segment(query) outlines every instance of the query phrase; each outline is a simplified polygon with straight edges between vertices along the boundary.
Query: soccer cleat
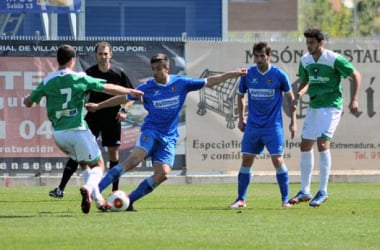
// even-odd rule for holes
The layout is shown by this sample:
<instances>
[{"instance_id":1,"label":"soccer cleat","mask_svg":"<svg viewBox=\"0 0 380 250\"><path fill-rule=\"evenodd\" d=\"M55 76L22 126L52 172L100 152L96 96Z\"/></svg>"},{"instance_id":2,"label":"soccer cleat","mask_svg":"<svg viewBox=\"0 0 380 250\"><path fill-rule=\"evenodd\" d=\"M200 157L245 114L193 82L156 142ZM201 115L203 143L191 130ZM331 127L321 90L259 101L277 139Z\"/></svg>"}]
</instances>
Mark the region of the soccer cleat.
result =
<instances>
[{"instance_id":1,"label":"soccer cleat","mask_svg":"<svg viewBox=\"0 0 380 250\"><path fill-rule=\"evenodd\" d=\"M326 192L322 191L318 191L314 198L313 197L312 201L308 204L313 207L318 207L324 202L328 199L328 196Z\"/></svg>"},{"instance_id":2,"label":"soccer cleat","mask_svg":"<svg viewBox=\"0 0 380 250\"><path fill-rule=\"evenodd\" d=\"M243 200L238 200L236 201L229 206L229 208L241 208L246 207L246 202Z\"/></svg>"},{"instance_id":3,"label":"soccer cleat","mask_svg":"<svg viewBox=\"0 0 380 250\"><path fill-rule=\"evenodd\" d=\"M82 196L82 200L81 205L82 212L86 214L89 213L91 206L91 198L89 190L84 186L83 185L80 189L80 192Z\"/></svg>"},{"instance_id":4,"label":"soccer cleat","mask_svg":"<svg viewBox=\"0 0 380 250\"><path fill-rule=\"evenodd\" d=\"M50 191L49 194L49 196L56 198L63 198L64 194L64 191L60 190L58 187L56 188L55 189Z\"/></svg>"},{"instance_id":5,"label":"soccer cleat","mask_svg":"<svg viewBox=\"0 0 380 250\"><path fill-rule=\"evenodd\" d=\"M104 200L96 200L96 207L100 210L104 212L105 212L111 209L112 208L112 204L103 199Z\"/></svg>"},{"instance_id":6,"label":"soccer cleat","mask_svg":"<svg viewBox=\"0 0 380 250\"><path fill-rule=\"evenodd\" d=\"M113 181L112 187L112 191L116 191L119 190L119 181L115 181L114 183Z\"/></svg>"},{"instance_id":7,"label":"soccer cleat","mask_svg":"<svg viewBox=\"0 0 380 250\"><path fill-rule=\"evenodd\" d=\"M292 198L287 202L293 205L296 204L297 204L301 202L305 202L310 201L312 197L311 193L306 193L302 191L299 191L296 195L296 196Z\"/></svg>"},{"instance_id":8,"label":"soccer cleat","mask_svg":"<svg viewBox=\"0 0 380 250\"><path fill-rule=\"evenodd\" d=\"M282 202L282 207L285 208L289 208L293 207L293 205L287 202Z\"/></svg>"},{"instance_id":9,"label":"soccer cleat","mask_svg":"<svg viewBox=\"0 0 380 250\"><path fill-rule=\"evenodd\" d=\"M135 210L132 203L130 203L127 209L126 210L126 211L131 212L137 212L137 210Z\"/></svg>"}]
</instances>

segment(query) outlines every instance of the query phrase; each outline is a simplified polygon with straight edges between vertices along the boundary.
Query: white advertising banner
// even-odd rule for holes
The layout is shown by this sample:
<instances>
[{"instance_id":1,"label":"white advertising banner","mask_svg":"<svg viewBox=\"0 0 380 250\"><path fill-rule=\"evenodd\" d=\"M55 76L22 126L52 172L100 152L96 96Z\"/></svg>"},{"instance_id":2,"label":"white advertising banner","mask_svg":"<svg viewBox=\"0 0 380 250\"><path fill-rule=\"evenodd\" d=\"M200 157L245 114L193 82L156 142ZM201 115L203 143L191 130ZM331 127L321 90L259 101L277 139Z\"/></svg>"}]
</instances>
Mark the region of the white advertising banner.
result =
<instances>
[{"instance_id":1,"label":"white advertising banner","mask_svg":"<svg viewBox=\"0 0 380 250\"><path fill-rule=\"evenodd\" d=\"M333 165L331 170L374 170L380 168L380 81L380 43L375 41L357 42L336 42L330 41L325 44L325 48L331 49L344 55L362 73L362 83L359 99L360 113L356 116L349 113L348 106L352 88L350 79L343 79L342 83L344 91L344 106L342 119L332 141L331 148ZM236 89L240 79L233 79L216 87L204 89L199 92L192 93L188 98L186 108L186 164L188 172L221 172L225 173L238 171L241 163L240 145L242 134L237 127L237 120ZM212 73L228 71L238 67L246 67L254 63L252 51L253 43L237 42L190 42L186 44L185 56L187 64L187 74L192 77L202 77ZM305 42L277 42L269 43L272 47L272 63L284 69L288 74L294 89L298 80L297 71L300 58L306 51ZM307 97L303 97L297 111L297 118L298 132L293 141L290 137L288 128L290 119L284 108L285 157L288 170L299 170L300 150L299 146L304 117L308 103ZM267 151L262 156L254 161L254 170L271 171L273 167ZM318 162L318 154L314 154L317 162ZM316 146L313 152L317 152Z\"/></svg>"}]
</instances>

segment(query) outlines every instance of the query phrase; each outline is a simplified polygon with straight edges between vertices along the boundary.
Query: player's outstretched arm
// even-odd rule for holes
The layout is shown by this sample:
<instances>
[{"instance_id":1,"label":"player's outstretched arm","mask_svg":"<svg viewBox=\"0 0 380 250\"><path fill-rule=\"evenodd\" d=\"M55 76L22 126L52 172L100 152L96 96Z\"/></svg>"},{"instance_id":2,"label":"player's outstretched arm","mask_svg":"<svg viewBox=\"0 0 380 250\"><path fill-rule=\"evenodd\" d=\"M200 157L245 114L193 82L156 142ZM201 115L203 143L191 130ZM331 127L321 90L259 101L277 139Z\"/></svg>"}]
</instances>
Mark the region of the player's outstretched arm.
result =
<instances>
[{"instance_id":1,"label":"player's outstretched arm","mask_svg":"<svg viewBox=\"0 0 380 250\"><path fill-rule=\"evenodd\" d=\"M129 94L134 97L139 98L140 98L143 96L143 92L142 91L130 88L126 88L121 86L109 83L104 84L104 88L103 92L108 94L111 95L124 95Z\"/></svg>"},{"instance_id":2,"label":"player's outstretched arm","mask_svg":"<svg viewBox=\"0 0 380 250\"><path fill-rule=\"evenodd\" d=\"M99 103L86 103L85 106L88 111L93 112L97 111L97 110L109 107L113 107L121 104L125 104L126 102L126 96L124 95L117 95L119 96L115 96L104 101Z\"/></svg>"},{"instance_id":3,"label":"player's outstretched arm","mask_svg":"<svg viewBox=\"0 0 380 250\"><path fill-rule=\"evenodd\" d=\"M221 74L213 75L208 77L206 86L209 87L213 87L213 86L221 83L229 79L234 77L238 77L242 76L246 74L247 70L246 68L243 68Z\"/></svg>"}]
</instances>

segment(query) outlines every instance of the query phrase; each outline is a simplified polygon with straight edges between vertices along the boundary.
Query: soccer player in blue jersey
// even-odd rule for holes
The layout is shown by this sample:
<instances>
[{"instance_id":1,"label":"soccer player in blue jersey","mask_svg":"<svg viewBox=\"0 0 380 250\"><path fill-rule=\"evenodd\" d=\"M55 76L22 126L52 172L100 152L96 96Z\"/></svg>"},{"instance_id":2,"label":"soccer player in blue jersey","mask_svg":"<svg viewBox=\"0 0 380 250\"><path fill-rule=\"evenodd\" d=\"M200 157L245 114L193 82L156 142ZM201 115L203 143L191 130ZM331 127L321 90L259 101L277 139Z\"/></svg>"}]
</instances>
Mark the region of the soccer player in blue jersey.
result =
<instances>
[{"instance_id":1,"label":"soccer player in blue jersey","mask_svg":"<svg viewBox=\"0 0 380 250\"><path fill-rule=\"evenodd\" d=\"M341 55L324 48L324 35L321 29L315 28L308 28L304 33L308 52L301 57L298 73L300 80L296 96L296 101L305 94L309 94L309 105L304 122L300 147L301 151L300 169L301 175L301 186L300 190L289 202L293 204L310 201L309 204L312 207L318 207L327 200L328 196L327 190L332 160L331 161L330 143L337 128L342 114L343 100L341 79L350 77L353 83L352 94L349 107L351 113L356 114L359 108L358 99L361 82L361 75L349 61ZM320 181L318 190L313 198L311 191L311 179L314 163L313 144L317 143L319 158L319 175ZM295 102L294 109L297 103Z\"/></svg>"},{"instance_id":2,"label":"soccer player in blue jersey","mask_svg":"<svg viewBox=\"0 0 380 250\"><path fill-rule=\"evenodd\" d=\"M271 155L272 164L275 168L277 181L279 186L281 195L282 207L288 207L292 206L288 202L289 184L288 171L283 158L284 146L284 140L282 114L282 97L284 92L287 99L290 117L291 119L289 128L293 139L297 128L295 111L292 107L294 97L289 79L287 75L284 71L270 63L271 53L271 48L266 42L259 42L254 44L253 48L254 62L257 63L247 69L247 74L241 78L238 90L238 100L239 119L238 128L244 133L242 141L242 161L238 175L238 198L228 207L233 208L246 207L246 196L252 175L252 166L256 155L262 155L265 146ZM245 117L245 94L248 99L248 110L247 117Z\"/></svg>"},{"instance_id":3,"label":"soccer player in blue jersey","mask_svg":"<svg viewBox=\"0 0 380 250\"><path fill-rule=\"evenodd\" d=\"M169 74L169 60L167 56L163 54L157 54L151 58L151 69L154 76L143 84L139 85L136 89L144 92L143 104L148 113L141 128L141 133L132 152L126 160L121 164L117 165L108 171L106 175L99 184L99 190L103 190L114 181L118 179L124 172L132 170L147 157L151 157L154 168L154 173L139 184L136 189L129 194L131 204L127 210L133 211L133 203L144 196L150 193L163 182L167 179L171 171L174 161L178 130L179 113L189 92L199 90L205 86L210 87L223 82L230 78L237 77L246 74L246 69L241 69L222 74L214 75L204 79L197 79L181 76ZM125 96L117 96L98 104L90 103L86 105L90 111L94 111L106 107L124 103L128 99L134 100L135 98L129 95Z\"/></svg>"}]
</instances>

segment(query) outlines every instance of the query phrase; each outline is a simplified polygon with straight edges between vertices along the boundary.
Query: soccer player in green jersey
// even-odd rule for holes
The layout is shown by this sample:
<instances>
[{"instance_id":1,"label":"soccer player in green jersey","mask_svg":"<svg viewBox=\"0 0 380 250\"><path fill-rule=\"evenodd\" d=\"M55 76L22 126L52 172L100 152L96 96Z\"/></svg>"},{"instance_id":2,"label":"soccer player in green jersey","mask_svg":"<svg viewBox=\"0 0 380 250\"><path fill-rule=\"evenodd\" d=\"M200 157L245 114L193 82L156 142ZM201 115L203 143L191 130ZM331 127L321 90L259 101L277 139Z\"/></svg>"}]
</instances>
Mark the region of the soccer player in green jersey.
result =
<instances>
[{"instance_id":1,"label":"soccer player in green jersey","mask_svg":"<svg viewBox=\"0 0 380 250\"><path fill-rule=\"evenodd\" d=\"M84 119L85 110L84 107L87 91L92 91L103 92L112 95L121 95L130 94L138 98L142 96L143 92L108 83L104 80L86 75L85 73L78 73L73 71L76 60L76 53L72 46L64 44L59 47L57 53L57 59L59 66L58 70L51 73L43 79L39 85L24 100L25 107L32 107L33 103L39 103L42 98L46 96L46 103L47 115L52 124L54 132L54 139L57 146L72 159L80 163L83 169L83 176L85 184L79 189L82 196L82 201L81 205L83 213L89 213L91 205L91 199L94 199L98 208L102 210L107 210L109 206L99 191L98 184L102 177L105 169L104 162L101 152L95 138L88 128L87 124Z\"/></svg>"},{"instance_id":2,"label":"soccer player in green jersey","mask_svg":"<svg viewBox=\"0 0 380 250\"><path fill-rule=\"evenodd\" d=\"M121 110L119 104L96 112L87 112L85 119L89 127L89 128L96 138L101 137L102 146L107 148L109 163L109 167L111 168L119 163L119 147L121 143L121 122L125 120L127 116L127 109L132 106L133 102L129 101L124 104ZM129 88L134 88L123 69L110 62L113 56L112 49L112 45L104 41L97 43L95 46L95 56L97 63L86 70L86 74L98 78L104 79L118 85ZM65 188L72 175L77 171L78 163L70 158L69 159L64 167L61 180L58 186L49 192L49 196L56 198L63 198ZM112 97L106 93L90 91L88 95L88 102L98 103L110 98ZM112 191L118 190L118 180L113 183Z\"/></svg>"},{"instance_id":3,"label":"soccer player in green jersey","mask_svg":"<svg viewBox=\"0 0 380 250\"><path fill-rule=\"evenodd\" d=\"M353 93L349 105L350 112L354 114L358 112L358 101L359 89L361 82L361 75L348 60L341 55L323 47L324 43L324 34L319 28L309 28L304 32L308 53L302 56L299 65L298 73L300 82L293 107L295 109L299 98L307 93L309 96L309 106L305 118L302 132L300 168L301 176L301 190L288 202L292 204L310 201L309 205L313 207L319 207L328 197L327 188L331 165L330 142L341 118L343 101L342 92L341 78L351 77L353 84ZM314 164L313 145L316 141L319 154L319 162L320 178L319 189L313 199L310 189L312 171Z\"/></svg>"}]
</instances>

